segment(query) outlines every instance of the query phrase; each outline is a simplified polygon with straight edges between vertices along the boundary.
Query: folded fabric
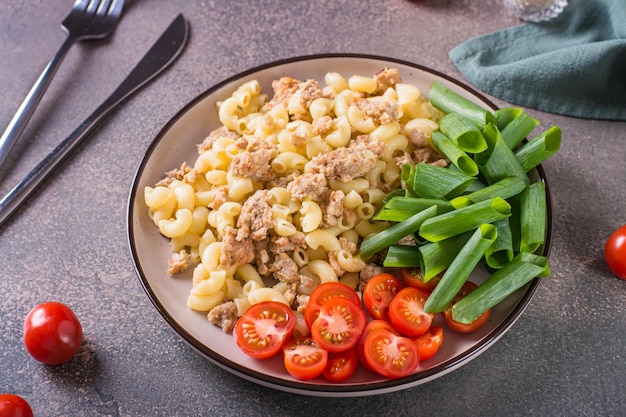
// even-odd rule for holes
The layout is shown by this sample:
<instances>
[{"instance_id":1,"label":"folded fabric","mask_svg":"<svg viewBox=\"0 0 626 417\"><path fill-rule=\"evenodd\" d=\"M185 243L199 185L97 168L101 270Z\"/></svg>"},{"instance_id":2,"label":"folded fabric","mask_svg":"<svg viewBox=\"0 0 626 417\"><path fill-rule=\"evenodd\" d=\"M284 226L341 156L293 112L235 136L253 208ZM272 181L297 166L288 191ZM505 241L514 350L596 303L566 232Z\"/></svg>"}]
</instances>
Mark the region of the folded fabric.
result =
<instances>
[{"instance_id":1,"label":"folded fabric","mask_svg":"<svg viewBox=\"0 0 626 417\"><path fill-rule=\"evenodd\" d=\"M626 0L572 0L559 17L547 22L523 24L468 40L450 51L449 56L468 80L478 88L507 102L548 112L584 118L615 120L626 120Z\"/></svg>"}]
</instances>

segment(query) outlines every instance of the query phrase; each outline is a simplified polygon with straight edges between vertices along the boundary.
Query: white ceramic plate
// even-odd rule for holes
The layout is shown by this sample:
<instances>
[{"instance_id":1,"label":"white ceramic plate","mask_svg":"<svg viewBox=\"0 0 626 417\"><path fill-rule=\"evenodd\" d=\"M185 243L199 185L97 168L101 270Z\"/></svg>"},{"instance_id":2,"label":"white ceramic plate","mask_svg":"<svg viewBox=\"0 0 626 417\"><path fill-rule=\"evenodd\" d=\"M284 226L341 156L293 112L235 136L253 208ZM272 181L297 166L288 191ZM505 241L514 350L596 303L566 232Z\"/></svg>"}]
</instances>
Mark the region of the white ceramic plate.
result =
<instances>
[{"instance_id":1,"label":"white ceramic plate","mask_svg":"<svg viewBox=\"0 0 626 417\"><path fill-rule=\"evenodd\" d=\"M245 81L256 79L261 83L264 92L272 94L271 81L287 75L302 80L311 78L323 81L326 71L338 71L346 77L355 74L370 76L386 66L399 68L404 81L418 86L422 92L427 93L431 84L435 80L466 97L484 106L495 109L494 105L476 91L445 75L419 65L387 58L358 55L324 55L295 58L263 66L232 77L202 93L177 113L159 133L149 147L136 175L130 194L128 216L129 243L136 269L145 291L156 308L171 327L191 346L213 363L241 377L259 384L288 392L319 396L347 397L380 394L409 388L432 380L456 369L479 355L494 343L511 327L530 301L539 283L536 279L493 309L489 322L478 331L469 335L460 335L450 331L446 332L445 343L435 357L421 363L418 372L408 377L391 380L361 369L346 382L339 384L330 383L321 378L305 382L294 379L284 370L281 357L260 361L247 357L236 346L232 337L208 322L205 314L192 311L185 305L191 284L191 270L174 278L165 273L170 255L168 240L161 236L148 216L143 199L143 188L156 183L166 171L179 167L183 160L192 166L197 154L197 146L219 123L216 110L216 102L229 96L236 87ZM471 280L478 283L486 278L486 271L477 270ZM540 167L534 174L536 180L545 181L543 172ZM551 222L550 218L549 233L544 252L546 256L549 249Z\"/></svg>"}]
</instances>

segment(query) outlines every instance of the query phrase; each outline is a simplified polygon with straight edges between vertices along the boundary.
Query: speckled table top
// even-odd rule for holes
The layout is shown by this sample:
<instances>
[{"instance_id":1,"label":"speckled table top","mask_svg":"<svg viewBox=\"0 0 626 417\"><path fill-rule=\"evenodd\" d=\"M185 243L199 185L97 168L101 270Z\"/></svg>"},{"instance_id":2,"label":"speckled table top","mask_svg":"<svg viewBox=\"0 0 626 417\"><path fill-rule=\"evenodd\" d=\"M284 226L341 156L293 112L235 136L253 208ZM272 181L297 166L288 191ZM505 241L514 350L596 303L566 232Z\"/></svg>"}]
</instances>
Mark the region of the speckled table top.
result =
<instances>
[{"instance_id":1,"label":"speckled table top","mask_svg":"<svg viewBox=\"0 0 626 417\"><path fill-rule=\"evenodd\" d=\"M431 382L403 391L370 397L337 399L302 396L277 391L248 382L210 363L187 346L154 309L135 274L127 242L126 211L131 181L149 143L169 118L198 93L236 73L266 63L298 55L345 52L381 55L422 64L465 81L448 57L449 49L474 36L519 24L497 1L437 0L235 2L211 0L128 0L125 16L114 34L105 41L78 44L72 48L9 161L1 168L0 192L6 193L113 90L173 18L182 11L193 30L185 52L175 65L116 110L27 204L0 229L0 392L13 392L27 399L38 416L222 416L371 415L520 416L625 415L626 403L622 388L626 378L626 283L612 276L603 263L602 248L611 231L626 222L626 127L624 123L570 118L527 109L545 125L561 125L564 133L562 151L543 165L551 185L555 219L551 263L553 278L543 280L532 302L511 329L489 350L461 368ZM65 38L59 25L71 6L71 0L34 1L0 2L0 125L3 130L35 79ZM62 366L46 367L32 360L21 342L23 320L30 307L45 300L59 300L71 305L81 320L86 338L76 358Z\"/></svg>"}]
</instances>

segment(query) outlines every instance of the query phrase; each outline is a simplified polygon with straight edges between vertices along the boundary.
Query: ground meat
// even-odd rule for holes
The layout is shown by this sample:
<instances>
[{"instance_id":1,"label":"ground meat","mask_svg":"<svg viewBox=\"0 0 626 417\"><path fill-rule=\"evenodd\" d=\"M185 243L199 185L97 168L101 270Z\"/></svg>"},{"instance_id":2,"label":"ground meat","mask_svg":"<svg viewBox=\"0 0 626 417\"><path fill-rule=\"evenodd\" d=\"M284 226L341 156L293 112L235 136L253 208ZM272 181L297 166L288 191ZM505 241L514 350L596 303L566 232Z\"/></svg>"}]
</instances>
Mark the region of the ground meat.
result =
<instances>
[{"instance_id":1,"label":"ground meat","mask_svg":"<svg viewBox=\"0 0 626 417\"><path fill-rule=\"evenodd\" d=\"M218 305L209 311L207 317L210 322L222 328L225 333L232 333L235 325L238 319L237 314L237 310L234 302L230 301L225 303Z\"/></svg>"},{"instance_id":2,"label":"ground meat","mask_svg":"<svg viewBox=\"0 0 626 417\"><path fill-rule=\"evenodd\" d=\"M165 173L165 177L158 182L155 186L162 186L167 187L175 180L183 181L186 174L187 174L193 169L185 163L187 162L183 162L179 168L171 170Z\"/></svg>"},{"instance_id":3,"label":"ground meat","mask_svg":"<svg viewBox=\"0 0 626 417\"><path fill-rule=\"evenodd\" d=\"M333 125L333 120L330 116L326 115L313 121L312 127L313 127L312 131L313 135L322 135L331 130Z\"/></svg>"},{"instance_id":4,"label":"ground meat","mask_svg":"<svg viewBox=\"0 0 626 417\"><path fill-rule=\"evenodd\" d=\"M325 224L330 226L334 226L338 224L338 218L348 212L345 209L343 204L345 196L344 192L340 190L332 190L329 195L328 202L323 205L322 210L324 214L324 219Z\"/></svg>"},{"instance_id":5,"label":"ground meat","mask_svg":"<svg viewBox=\"0 0 626 417\"><path fill-rule=\"evenodd\" d=\"M249 239L237 240L238 233L236 229L228 227L222 241L222 252L219 261L221 266L226 269L236 266L251 262L254 258L255 252L253 242Z\"/></svg>"},{"instance_id":6,"label":"ground meat","mask_svg":"<svg viewBox=\"0 0 626 417\"><path fill-rule=\"evenodd\" d=\"M282 253L292 251L296 248L306 248L305 235L302 231L297 231L296 233L290 236L273 236L270 240L269 250L273 253Z\"/></svg>"},{"instance_id":7,"label":"ground meat","mask_svg":"<svg viewBox=\"0 0 626 417\"><path fill-rule=\"evenodd\" d=\"M230 170L234 175L249 178L254 181L262 182L271 180L274 178L275 174L270 164L273 155L271 150L263 149L265 150L258 150L255 152L242 152L234 157L231 163Z\"/></svg>"},{"instance_id":8,"label":"ground meat","mask_svg":"<svg viewBox=\"0 0 626 417\"><path fill-rule=\"evenodd\" d=\"M342 249L352 254L355 254L357 247L356 243L350 241L344 237L339 237L339 241Z\"/></svg>"},{"instance_id":9,"label":"ground meat","mask_svg":"<svg viewBox=\"0 0 626 417\"><path fill-rule=\"evenodd\" d=\"M295 283L291 283L287 289L283 294L284 297L287 302L290 306L297 305L295 302L297 297L297 292L296 292L298 283L294 282Z\"/></svg>"},{"instance_id":10,"label":"ground meat","mask_svg":"<svg viewBox=\"0 0 626 417\"><path fill-rule=\"evenodd\" d=\"M361 144L356 144L356 146L351 146L348 148L338 148L332 151L321 154L313 158L307 165L311 173L320 173L332 180L339 180L343 182L347 182L357 177L362 176L375 167L378 160L375 154Z\"/></svg>"},{"instance_id":11,"label":"ground meat","mask_svg":"<svg viewBox=\"0 0 626 417\"><path fill-rule=\"evenodd\" d=\"M272 82L272 87L274 91L274 95L268 104L269 108L279 105L283 105L288 106L291 100L295 100L298 106L308 110L312 101L316 99L325 96L317 81L311 79L303 82L291 77L283 77Z\"/></svg>"},{"instance_id":12,"label":"ground meat","mask_svg":"<svg viewBox=\"0 0 626 417\"><path fill-rule=\"evenodd\" d=\"M291 194L292 198L296 199L301 201L308 197L312 198L314 201L318 201L322 200L327 190L327 181L324 173L316 172L318 173L313 172L309 173L305 173L296 177L287 185L287 189Z\"/></svg>"},{"instance_id":13,"label":"ground meat","mask_svg":"<svg viewBox=\"0 0 626 417\"><path fill-rule=\"evenodd\" d=\"M376 275L383 272L383 268L375 264L367 264L365 268L360 271L359 276L360 280L358 289L362 291L369 280Z\"/></svg>"},{"instance_id":14,"label":"ground meat","mask_svg":"<svg viewBox=\"0 0 626 417\"><path fill-rule=\"evenodd\" d=\"M412 144L416 147L412 160L413 165L418 162L429 163L439 166L446 167L448 164L444 157L431 147L428 140L429 136L428 133L418 129L414 129L409 132L409 138ZM401 157L402 158L396 161L400 164L405 158Z\"/></svg>"},{"instance_id":15,"label":"ground meat","mask_svg":"<svg viewBox=\"0 0 626 417\"><path fill-rule=\"evenodd\" d=\"M237 223L238 232L237 235L237 240L241 240L252 239L258 241L266 238L269 231L273 226L271 207L268 202L267 190L257 190L254 194L247 199L243 205Z\"/></svg>"},{"instance_id":16,"label":"ground meat","mask_svg":"<svg viewBox=\"0 0 626 417\"><path fill-rule=\"evenodd\" d=\"M362 145L367 149L371 151L376 157L380 157L383 153L385 149L385 143L377 138L366 135L359 135L348 145L351 146Z\"/></svg>"},{"instance_id":17,"label":"ground meat","mask_svg":"<svg viewBox=\"0 0 626 417\"><path fill-rule=\"evenodd\" d=\"M173 253L171 257L168 261L168 268L167 273L172 275L186 270L190 264L190 254L184 249L177 253Z\"/></svg>"},{"instance_id":18,"label":"ground meat","mask_svg":"<svg viewBox=\"0 0 626 417\"><path fill-rule=\"evenodd\" d=\"M395 68L385 68L375 73L374 78L377 83L377 88L373 95L380 95L384 93L388 88L393 87L398 83L402 83L402 79L399 70Z\"/></svg>"},{"instance_id":19,"label":"ground meat","mask_svg":"<svg viewBox=\"0 0 626 417\"><path fill-rule=\"evenodd\" d=\"M253 241L254 247L254 251L256 255L255 262L256 267L259 274L264 276L269 274L269 263L271 259L269 249L269 239L268 238L258 241Z\"/></svg>"},{"instance_id":20,"label":"ground meat","mask_svg":"<svg viewBox=\"0 0 626 417\"><path fill-rule=\"evenodd\" d=\"M290 283L296 283L296 284L300 282L300 275L298 272L298 267L291 257L284 253L279 253L281 254L277 254L272 265L270 266L269 271L272 272L275 278L282 282Z\"/></svg>"},{"instance_id":21,"label":"ground meat","mask_svg":"<svg viewBox=\"0 0 626 417\"><path fill-rule=\"evenodd\" d=\"M296 305L294 306L297 313L299 313L303 314L305 311L310 299L310 295L306 295L298 294L295 301Z\"/></svg>"},{"instance_id":22,"label":"ground meat","mask_svg":"<svg viewBox=\"0 0 626 417\"><path fill-rule=\"evenodd\" d=\"M340 277L344 275L346 271L342 269L337 261L336 257L331 253L329 251L328 256L329 264L337 276Z\"/></svg>"},{"instance_id":23,"label":"ground meat","mask_svg":"<svg viewBox=\"0 0 626 417\"><path fill-rule=\"evenodd\" d=\"M230 201L228 194L229 186L227 185L223 185L218 187L214 196L214 199L209 203L208 208L216 210L224 203Z\"/></svg>"},{"instance_id":24,"label":"ground meat","mask_svg":"<svg viewBox=\"0 0 626 417\"><path fill-rule=\"evenodd\" d=\"M371 97L373 98L358 99L353 103L362 110L366 116L371 117L377 124L387 124L399 120L402 115L401 109L397 101L381 97Z\"/></svg>"},{"instance_id":25,"label":"ground meat","mask_svg":"<svg viewBox=\"0 0 626 417\"><path fill-rule=\"evenodd\" d=\"M207 150L211 149L214 142L221 137L227 137L235 139L239 138L240 136L238 133L230 130L224 126L216 129L209 133L209 134L198 147L198 154L205 152Z\"/></svg>"}]
</instances>

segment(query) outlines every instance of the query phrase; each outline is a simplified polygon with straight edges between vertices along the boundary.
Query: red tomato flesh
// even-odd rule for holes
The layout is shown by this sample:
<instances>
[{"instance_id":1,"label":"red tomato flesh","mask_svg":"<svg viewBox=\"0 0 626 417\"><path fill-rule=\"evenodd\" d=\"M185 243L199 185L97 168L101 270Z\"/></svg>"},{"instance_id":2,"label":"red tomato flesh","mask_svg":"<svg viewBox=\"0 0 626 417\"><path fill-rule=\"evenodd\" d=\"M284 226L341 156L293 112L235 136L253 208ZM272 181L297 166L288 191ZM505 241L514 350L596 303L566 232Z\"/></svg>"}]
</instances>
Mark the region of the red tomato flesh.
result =
<instances>
[{"instance_id":1,"label":"red tomato flesh","mask_svg":"<svg viewBox=\"0 0 626 417\"><path fill-rule=\"evenodd\" d=\"M426 292L431 293L434 289L441 279L443 273L440 274L432 278L426 282L424 282L424 278L422 272L420 268L402 268L400 272L402 280L405 286L413 287Z\"/></svg>"},{"instance_id":2,"label":"red tomato flesh","mask_svg":"<svg viewBox=\"0 0 626 417\"><path fill-rule=\"evenodd\" d=\"M282 349L284 345L292 336L295 325L295 314L291 308L282 303L274 301L266 301L252 305L236 323L233 333L234 338L237 345L243 352L257 359L264 359L273 356Z\"/></svg>"},{"instance_id":3,"label":"red tomato flesh","mask_svg":"<svg viewBox=\"0 0 626 417\"><path fill-rule=\"evenodd\" d=\"M604 253L605 262L610 270L619 278L626 280L626 224L614 231L605 244Z\"/></svg>"},{"instance_id":4,"label":"red tomato flesh","mask_svg":"<svg viewBox=\"0 0 626 417\"><path fill-rule=\"evenodd\" d=\"M439 326L431 326L427 332L415 339L415 342L419 353L420 361L429 359L435 355L443 343L444 335L443 328Z\"/></svg>"},{"instance_id":5,"label":"red tomato flesh","mask_svg":"<svg viewBox=\"0 0 626 417\"><path fill-rule=\"evenodd\" d=\"M327 364L323 372L324 377L331 382L343 382L355 373L359 363L359 360L357 354L356 349L351 349L344 352L329 353Z\"/></svg>"},{"instance_id":6,"label":"red tomato flesh","mask_svg":"<svg viewBox=\"0 0 626 417\"><path fill-rule=\"evenodd\" d=\"M365 358L364 349L365 344L365 340L368 334L375 330L380 329L385 329L397 335L399 335L396 330L392 327L391 323L385 320L375 319L367 323L365 328L360 338L357 348L357 354L360 362L367 370L374 371L370 367Z\"/></svg>"},{"instance_id":7,"label":"red tomato flesh","mask_svg":"<svg viewBox=\"0 0 626 417\"><path fill-rule=\"evenodd\" d=\"M372 318L377 319L389 320L389 312L388 314L389 305L394 297L403 287L401 282L393 275L386 273L382 273L374 276L368 281L363 291L363 301L366 308Z\"/></svg>"},{"instance_id":8,"label":"red tomato flesh","mask_svg":"<svg viewBox=\"0 0 626 417\"><path fill-rule=\"evenodd\" d=\"M283 349L284 355L284 365L287 372L296 378L302 380L307 380L315 378L323 373L328 361L328 352L317 345L313 339L308 338L299 338L293 339L285 345Z\"/></svg>"},{"instance_id":9,"label":"red tomato flesh","mask_svg":"<svg viewBox=\"0 0 626 417\"><path fill-rule=\"evenodd\" d=\"M23 339L26 348L33 358L42 363L50 365L60 364L68 361L77 353L81 345L83 333L79 320L71 309L64 304L57 302L45 302L36 306L27 314L23 328Z\"/></svg>"},{"instance_id":10,"label":"red tomato flesh","mask_svg":"<svg viewBox=\"0 0 626 417\"><path fill-rule=\"evenodd\" d=\"M360 306L361 302L360 298L354 289L345 284L337 282L327 282L319 285L314 289L311 295L305 311L305 319L308 326L311 327L318 315L323 304L330 299L338 297L344 298Z\"/></svg>"},{"instance_id":11,"label":"red tomato flesh","mask_svg":"<svg viewBox=\"0 0 626 417\"><path fill-rule=\"evenodd\" d=\"M364 351L365 357L370 369L388 378L398 378L412 374L418 366L420 361L419 354L416 344L410 339L402 336L398 336L392 332L384 329L378 329L369 333L365 340Z\"/></svg>"},{"instance_id":12,"label":"red tomato flesh","mask_svg":"<svg viewBox=\"0 0 626 417\"><path fill-rule=\"evenodd\" d=\"M472 291L478 286L470 281L466 281L460 291L455 297L448 308L442 313L448 327L453 330L460 333L470 333L475 331L482 327L489 319L491 310L488 310L479 316L472 322L468 324L457 322L452 317L452 305L453 305Z\"/></svg>"},{"instance_id":13,"label":"red tomato flesh","mask_svg":"<svg viewBox=\"0 0 626 417\"><path fill-rule=\"evenodd\" d=\"M424 305L429 295L413 287L404 287L394 298L390 304L389 311L390 320L394 328L402 334L409 337L416 337L425 333L430 327L435 314L428 313L424 312Z\"/></svg>"},{"instance_id":14,"label":"red tomato flesh","mask_svg":"<svg viewBox=\"0 0 626 417\"><path fill-rule=\"evenodd\" d=\"M341 297L337 297L327 301L323 304L318 316L311 328L311 336L320 347L330 352L342 352L354 348L358 342L366 324L367 319L363 310L360 306L347 299Z\"/></svg>"},{"instance_id":15,"label":"red tomato flesh","mask_svg":"<svg viewBox=\"0 0 626 417\"><path fill-rule=\"evenodd\" d=\"M0 394L0 416L5 417L33 417L33 413L32 409L26 400L19 396L14 394Z\"/></svg>"}]
</instances>

